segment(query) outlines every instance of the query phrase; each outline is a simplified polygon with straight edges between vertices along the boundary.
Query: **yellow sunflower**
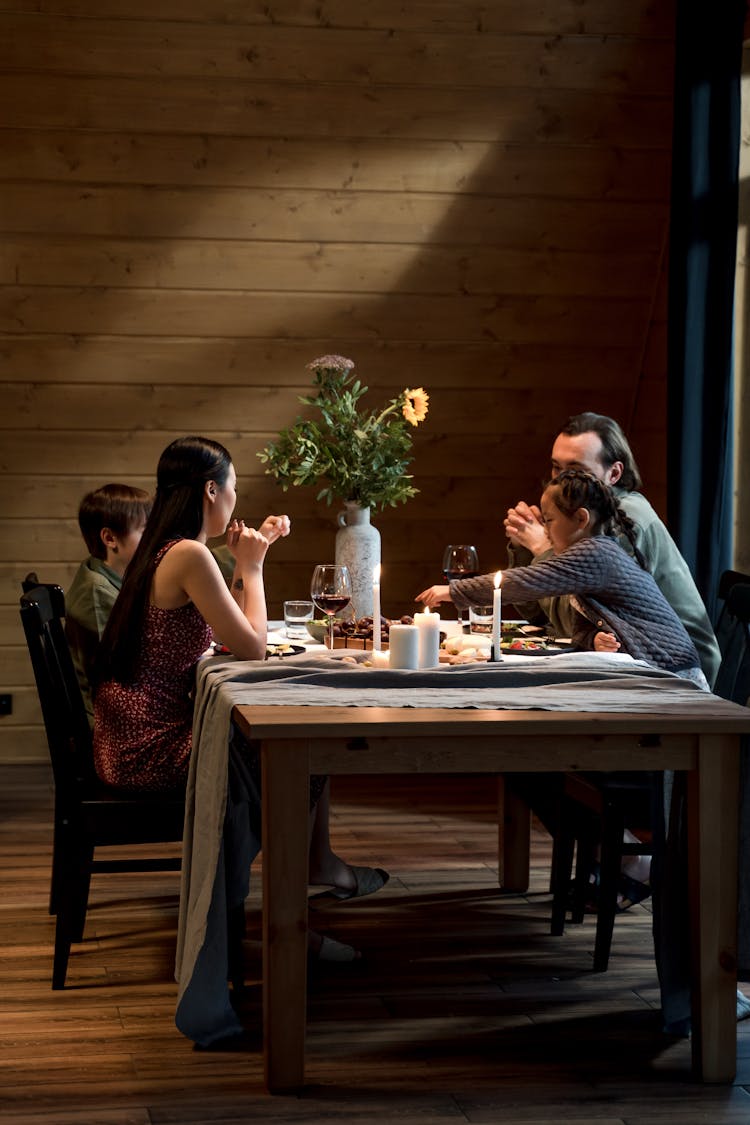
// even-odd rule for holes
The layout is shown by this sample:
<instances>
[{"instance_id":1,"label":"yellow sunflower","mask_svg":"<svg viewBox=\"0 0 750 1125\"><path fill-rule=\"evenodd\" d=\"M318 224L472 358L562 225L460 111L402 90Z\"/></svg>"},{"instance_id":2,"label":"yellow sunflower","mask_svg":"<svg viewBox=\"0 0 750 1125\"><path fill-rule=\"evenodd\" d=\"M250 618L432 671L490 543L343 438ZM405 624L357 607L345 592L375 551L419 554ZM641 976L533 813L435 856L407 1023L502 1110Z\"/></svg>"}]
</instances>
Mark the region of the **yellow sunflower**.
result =
<instances>
[{"instance_id":1,"label":"yellow sunflower","mask_svg":"<svg viewBox=\"0 0 750 1125\"><path fill-rule=\"evenodd\" d=\"M403 417L413 426L416 426L425 419L428 411L429 401L429 397L422 387L414 389L406 389L404 392L404 402L402 408Z\"/></svg>"}]
</instances>

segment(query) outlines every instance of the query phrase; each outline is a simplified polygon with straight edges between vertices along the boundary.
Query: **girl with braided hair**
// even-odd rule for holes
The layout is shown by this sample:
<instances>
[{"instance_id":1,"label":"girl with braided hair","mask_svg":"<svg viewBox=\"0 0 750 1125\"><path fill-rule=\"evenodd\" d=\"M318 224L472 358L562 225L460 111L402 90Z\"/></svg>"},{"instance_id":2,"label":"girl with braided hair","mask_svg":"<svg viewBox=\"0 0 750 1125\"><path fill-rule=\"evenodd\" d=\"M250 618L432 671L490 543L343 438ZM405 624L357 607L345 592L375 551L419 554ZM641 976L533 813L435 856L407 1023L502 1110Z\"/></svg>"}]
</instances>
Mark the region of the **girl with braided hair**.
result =
<instances>
[{"instance_id":1,"label":"girl with braided hair","mask_svg":"<svg viewBox=\"0 0 750 1125\"><path fill-rule=\"evenodd\" d=\"M634 522L624 511L611 488L597 477L582 469L572 469L561 472L547 484L546 489L559 486L553 497L556 508L572 518L580 508L588 509L600 523L600 529L597 533L615 537L622 534L626 536L630 544L633 555L641 568L646 569L645 561L637 545Z\"/></svg>"},{"instance_id":2,"label":"girl with braided hair","mask_svg":"<svg viewBox=\"0 0 750 1125\"><path fill-rule=\"evenodd\" d=\"M568 595L577 614L573 638L575 649L609 652L620 651L691 680L708 690L696 650L685 629L638 556L632 522L620 508L610 487L589 473L579 469L565 470L547 484L541 499L542 516L553 551L552 557L502 572L502 589L511 602L522 602L550 596ZM453 581L449 586L433 586L419 594L416 600L430 606L450 600L459 608L492 602L494 574ZM616 537L623 533L631 543L635 558L622 549Z\"/></svg>"},{"instance_id":3,"label":"girl with braided hair","mask_svg":"<svg viewBox=\"0 0 750 1125\"><path fill-rule=\"evenodd\" d=\"M636 550L632 520L622 511L610 486L582 469L565 470L547 484L541 499L541 512L553 553L526 566L502 571L502 592L513 602L535 601L542 597L568 596L576 615L572 641L577 649L624 653L692 681L709 691L693 642ZM556 832L561 789L559 775L513 773L508 782L529 805L552 835ZM495 575L452 581L449 586L434 586L418 595L417 600L431 606L451 599L460 608L491 603ZM618 912L650 896L650 856L624 856L620 878ZM616 537L624 535L634 551L631 556ZM637 839L626 829L624 840L631 843ZM590 778L597 784L598 774Z\"/></svg>"}]
</instances>

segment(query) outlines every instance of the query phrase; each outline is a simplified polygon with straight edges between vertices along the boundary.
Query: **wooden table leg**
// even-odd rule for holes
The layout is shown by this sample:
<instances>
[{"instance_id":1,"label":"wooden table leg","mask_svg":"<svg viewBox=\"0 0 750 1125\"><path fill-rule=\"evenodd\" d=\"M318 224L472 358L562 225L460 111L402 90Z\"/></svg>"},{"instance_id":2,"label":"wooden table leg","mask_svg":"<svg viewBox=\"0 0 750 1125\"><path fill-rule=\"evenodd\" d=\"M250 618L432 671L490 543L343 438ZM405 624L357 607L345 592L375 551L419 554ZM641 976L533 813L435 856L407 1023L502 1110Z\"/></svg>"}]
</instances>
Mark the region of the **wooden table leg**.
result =
<instances>
[{"instance_id":1,"label":"wooden table leg","mask_svg":"<svg viewBox=\"0 0 750 1125\"><path fill-rule=\"evenodd\" d=\"M500 774L498 781L498 878L500 887L509 892L524 893L529 887L531 813L527 804L506 785L504 777Z\"/></svg>"},{"instance_id":2,"label":"wooden table leg","mask_svg":"<svg viewBox=\"0 0 750 1125\"><path fill-rule=\"evenodd\" d=\"M308 757L305 747L296 741L280 741L262 745L263 863L263 993L265 1086L270 1094L298 1090L303 1085L306 1017L307 915L309 791Z\"/></svg>"},{"instance_id":3,"label":"wooden table leg","mask_svg":"<svg viewBox=\"0 0 750 1125\"><path fill-rule=\"evenodd\" d=\"M735 1075L737 1042L736 1021L738 793L739 777L739 738L731 735L702 735L699 741L699 769L688 774L688 809L692 974L692 1048L694 1074L706 1082L731 1083Z\"/></svg>"}]
</instances>

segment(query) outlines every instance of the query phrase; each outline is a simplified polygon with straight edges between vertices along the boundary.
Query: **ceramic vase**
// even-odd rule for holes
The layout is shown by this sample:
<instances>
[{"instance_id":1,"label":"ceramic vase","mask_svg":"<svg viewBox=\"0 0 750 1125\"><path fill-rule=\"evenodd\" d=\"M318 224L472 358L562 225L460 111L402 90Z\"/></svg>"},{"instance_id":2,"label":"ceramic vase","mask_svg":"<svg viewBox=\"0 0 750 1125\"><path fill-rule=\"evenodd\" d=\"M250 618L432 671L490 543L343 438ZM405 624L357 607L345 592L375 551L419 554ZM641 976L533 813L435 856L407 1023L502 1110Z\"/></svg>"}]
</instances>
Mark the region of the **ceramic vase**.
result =
<instances>
[{"instance_id":1,"label":"ceramic vase","mask_svg":"<svg viewBox=\"0 0 750 1125\"><path fill-rule=\"evenodd\" d=\"M381 539L379 531L370 523L370 509L347 500L337 517L338 529L335 544L335 563L349 567L352 585L352 607L356 617L371 616L373 612L373 574L375 566L381 561Z\"/></svg>"}]
</instances>

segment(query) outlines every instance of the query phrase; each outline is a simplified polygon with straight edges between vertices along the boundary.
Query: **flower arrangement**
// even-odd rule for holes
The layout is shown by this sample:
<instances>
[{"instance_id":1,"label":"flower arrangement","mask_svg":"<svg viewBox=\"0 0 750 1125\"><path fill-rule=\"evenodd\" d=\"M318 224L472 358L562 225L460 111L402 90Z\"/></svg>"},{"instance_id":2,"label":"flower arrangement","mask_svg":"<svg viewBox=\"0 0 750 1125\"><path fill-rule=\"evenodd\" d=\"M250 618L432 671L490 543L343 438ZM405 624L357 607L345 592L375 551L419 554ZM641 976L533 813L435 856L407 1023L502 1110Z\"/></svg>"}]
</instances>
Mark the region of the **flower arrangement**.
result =
<instances>
[{"instance_id":1,"label":"flower arrangement","mask_svg":"<svg viewBox=\"0 0 750 1125\"><path fill-rule=\"evenodd\" d=\"M406 470L412 459L410 426L414 427L426 417L429 399L423 388L406 389L379 412L360 410L359 401L369 389L354 378L354 361L341 356L326 354L306 366L313 372L317 394L298 398L301 403L315 408L320 416L316 419L298 419L258 454L266 469L286 490L291 485L321 485L317 499L352 501L375 510L405 502L418 492Z\"/></svg>"}]
</instances>

